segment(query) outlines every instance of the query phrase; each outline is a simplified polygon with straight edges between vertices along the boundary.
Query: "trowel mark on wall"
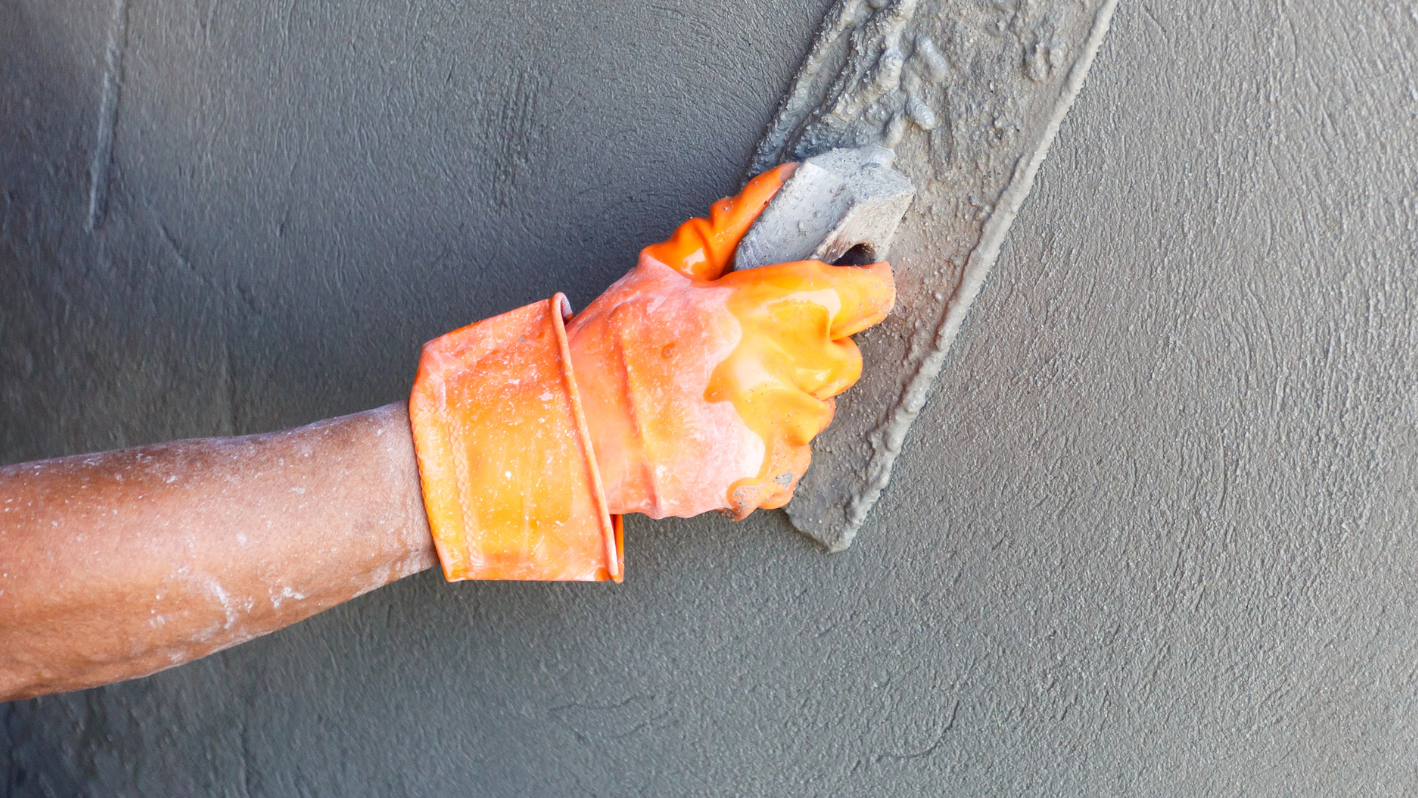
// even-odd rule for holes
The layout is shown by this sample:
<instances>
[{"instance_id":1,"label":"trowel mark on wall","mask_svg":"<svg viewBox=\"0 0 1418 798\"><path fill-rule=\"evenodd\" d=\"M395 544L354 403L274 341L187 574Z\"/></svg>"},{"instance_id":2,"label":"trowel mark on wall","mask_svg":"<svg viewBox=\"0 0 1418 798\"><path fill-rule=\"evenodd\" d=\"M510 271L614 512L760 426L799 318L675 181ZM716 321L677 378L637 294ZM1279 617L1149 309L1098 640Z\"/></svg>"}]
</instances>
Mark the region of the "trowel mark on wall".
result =
<instances>
[{"instance_id":1,"label":"trowel mark on wall","mask_svg":"<svg viewBox=\"0 0 1418 798\"><path fill-rule=\"evenodd\" d=\"M902 448L907 431L923 407L948 352L999 253L1008 230L1028 194L1061 122L1077 95L1109 25L1117 0L1108 0L1098 14L1082 56L1070 71L1056 105L1050 110L1038 145L1016 163L1010 181L986 220L979 242L970 254L957 289L937 330L932 351L922 360L898 403L885 421L871 436L876 453L869 469L866 489L853 497L848 509L848 523L854 528L860 526L886 486L896 456ZM1029 79L1039 81L1032 54L1027 62ZM1062 46L1056 45L1052 52L1062 52Z\"/></svg>"},{"instance_id":2,"label":"trowel mark on wall","mask_svg":"<svg viewBox=\"0 0 1418 798\"><path fill-rule=\"evenodd\" d=\"M548 77L527 68L500 79L501 96L484 99L482 120L484 141L493 143L495 156L492 164L495 171L493 179L494 198L499 208L510 208L524 188L524 184L530 172L531 154L536 152L542 132L542 102L551 81Z\"/></svg>"},{"instance_id":3,"label":"trowel mark on wall","mask_svg":"<svg viewBox=\"0 0 1418 798\"><path fill-rule=\"evenodd\" d=\"M90 166L90 186L88 214L86 227L91 232L101 227L106 213L114 139L120 99L124 52L127 42L128 0L113 0L111 21L105 55L105 65L97 130L97 139Z\"/></svg>"},{"instance_id":4,"label":"trowel mark on wall","mask_svg":"<svg viewBox=\"0 0 1418 798\"><path fill-rule=\"evenodd\" d=\"M997 256L1005 234L1028 193L1059 124L1081 86L1108 26L1118 0L885 0L843 0L831 13L757 152L752 173L839 147L884 146L897 150L896 167L910 177L919 191L890 254L898 281L898 311L886 323L861 337L876 364L839 406L838 418L816 445L813 463L786 509L794 525L834 551L846 548L883 491L911 424L924 405L949 348Z\"/></svg>"}]
</instances>

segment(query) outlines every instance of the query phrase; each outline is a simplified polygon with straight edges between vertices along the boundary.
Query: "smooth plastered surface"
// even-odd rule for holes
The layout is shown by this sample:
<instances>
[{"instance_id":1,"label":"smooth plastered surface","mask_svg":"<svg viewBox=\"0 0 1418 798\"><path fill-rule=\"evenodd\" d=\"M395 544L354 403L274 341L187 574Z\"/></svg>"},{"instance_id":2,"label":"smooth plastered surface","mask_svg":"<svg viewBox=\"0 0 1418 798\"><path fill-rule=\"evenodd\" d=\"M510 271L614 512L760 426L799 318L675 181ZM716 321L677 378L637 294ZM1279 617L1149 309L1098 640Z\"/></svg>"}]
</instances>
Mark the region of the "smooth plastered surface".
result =
<instances>
[{"instance_id":1,"label":"smooth plastered surface","mask_svg":"<svg viewBox=\"0 0 1418 798\"><path fill-rule=\"evenodd\" d=\"M1418 220L1418 21L1408 7L1377 3L1121 2L1086 86L1069 114L873 513L850 550L830 557L772 512L735 525L717 518L629 524L624 585L444 584L435 573L410 578L287 630L142 681L0 707L0 763L9 795L1059 795L1400 795L1418 788L1418 537ZM0 7L0 441L7 461L176 437L277 428L392 401L406 392L421 341L471 319L568 290L580 307L632 262L636 249L735 186L815 32L825 5L631 6L612 16L571 4L515 6L160 3L128 5L20 2ZM123 42L102 218L90 234L91 183L115 30Z\"/></svg>"}]
</instances>

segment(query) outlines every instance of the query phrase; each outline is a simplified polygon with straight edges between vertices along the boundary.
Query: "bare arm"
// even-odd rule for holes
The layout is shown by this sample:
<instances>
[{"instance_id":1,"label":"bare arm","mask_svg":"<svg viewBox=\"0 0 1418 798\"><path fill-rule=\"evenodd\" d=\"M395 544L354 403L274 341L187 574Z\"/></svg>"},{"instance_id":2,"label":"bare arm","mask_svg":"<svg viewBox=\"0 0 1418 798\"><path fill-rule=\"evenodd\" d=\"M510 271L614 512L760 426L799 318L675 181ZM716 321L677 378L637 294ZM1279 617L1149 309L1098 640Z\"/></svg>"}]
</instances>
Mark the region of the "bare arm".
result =
<instances>
[{"instance_id":1,"label":"bare arm","mask_svg":"<svg viewBox=\"0 0 1418 798\"><path fill-rule=\"evenodd\" d=\"M438 564L425 516L406 407L401 403L292 430L240 438L191 440L0 468L0 701L81 688L141 676L200 657L294 623L378 587Z\"/></svg>"}]
</instances>

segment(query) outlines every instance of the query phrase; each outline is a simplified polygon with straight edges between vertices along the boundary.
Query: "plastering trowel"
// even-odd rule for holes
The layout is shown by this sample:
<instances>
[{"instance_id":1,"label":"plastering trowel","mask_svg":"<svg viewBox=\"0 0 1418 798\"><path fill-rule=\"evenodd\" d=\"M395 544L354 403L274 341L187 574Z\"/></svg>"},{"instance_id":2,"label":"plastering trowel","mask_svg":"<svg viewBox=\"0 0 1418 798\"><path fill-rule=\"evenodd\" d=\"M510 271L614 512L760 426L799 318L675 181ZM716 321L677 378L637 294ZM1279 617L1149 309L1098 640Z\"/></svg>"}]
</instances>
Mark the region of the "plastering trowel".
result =
<instances>
[{"instance_id":1,"label":"plastering trowel","mask_svg":"<svg viewBox=\"0 0 1418 798\"><path fill-rule=\"evenodd\" d=\"M839 0L827 14L817 38L758 149L747 174L757 174L782 163L875 144L896 153L891 165L915 187L915 199L886 237L897 288L897 308L885 322L855 337L867 361L862 379L839 402L833 423L813 443L813 461L785 509L794 526L835 552L847 548L885 488L895 462L975 298L980 291L1063 118L1080 89L1109 25L1117 0L1040 0L984 3L977 0ZM739 247L739 266L765 263L765 244L794 243L787 253L816 252L823 242L809 218L796 240L794 227L764 218ZM852 232L861 255L884 255L865 234ZM826 200L825 219L839 219ZM776 197L764 217L782 203ZM826 248L819 259L834 260Z\"/></svg>"}]
</instances>

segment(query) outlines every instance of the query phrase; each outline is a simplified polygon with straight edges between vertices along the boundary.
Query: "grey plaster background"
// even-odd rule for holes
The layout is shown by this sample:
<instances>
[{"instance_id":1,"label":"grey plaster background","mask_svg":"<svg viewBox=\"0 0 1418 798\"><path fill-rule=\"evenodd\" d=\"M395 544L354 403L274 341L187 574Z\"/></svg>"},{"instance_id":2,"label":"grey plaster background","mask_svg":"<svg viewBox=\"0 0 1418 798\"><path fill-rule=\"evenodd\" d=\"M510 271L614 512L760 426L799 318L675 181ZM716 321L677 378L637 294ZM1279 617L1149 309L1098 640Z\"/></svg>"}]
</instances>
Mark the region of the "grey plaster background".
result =
<instances>
[{"instance_id":1,"label":"grey plaster background","mask_svg":"<svg viewBox=\"0 0 1418 798\"><path fill-rule=\"evenodd\" d=\"M630 524L625 585L445 585L432 573L409 579L287 630L151 679L1 707L0 763L9 795L1109 794L1400 795L1418 791L1418 390L1418 228L1418 18L1410 4L1123 2L1108 40L877 511L849 553L825 556L773 513L734 526L718 519ZM130 1L108 209L95 235L84 231L111 9L64 0L3 0L0 4L0 450L7 462L174 437L271 429L391 401L403 395L420 341L467 320L565 289L582 305L629 263L635 250L734 185L815 27L822 4L628 5L612 16L572 2L513 6Z\"/></svg>"}]
</instances>

